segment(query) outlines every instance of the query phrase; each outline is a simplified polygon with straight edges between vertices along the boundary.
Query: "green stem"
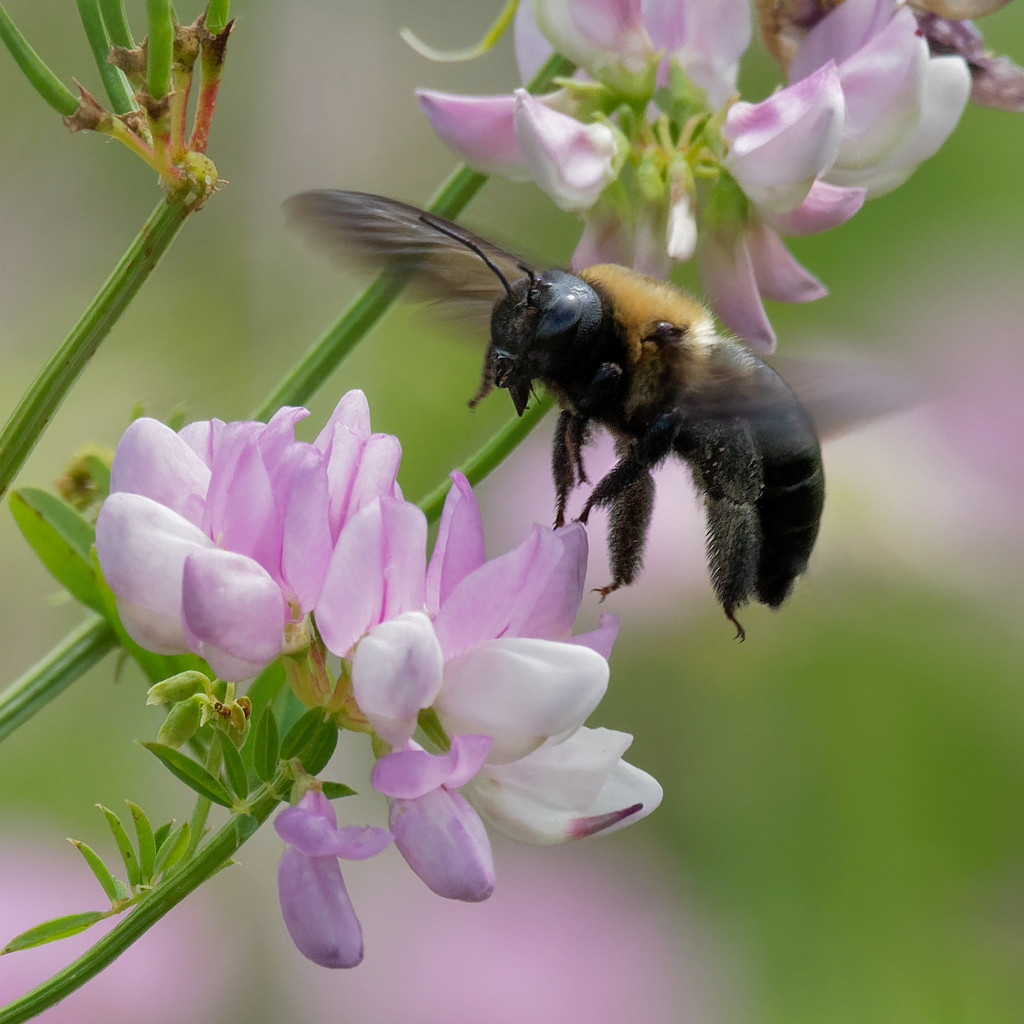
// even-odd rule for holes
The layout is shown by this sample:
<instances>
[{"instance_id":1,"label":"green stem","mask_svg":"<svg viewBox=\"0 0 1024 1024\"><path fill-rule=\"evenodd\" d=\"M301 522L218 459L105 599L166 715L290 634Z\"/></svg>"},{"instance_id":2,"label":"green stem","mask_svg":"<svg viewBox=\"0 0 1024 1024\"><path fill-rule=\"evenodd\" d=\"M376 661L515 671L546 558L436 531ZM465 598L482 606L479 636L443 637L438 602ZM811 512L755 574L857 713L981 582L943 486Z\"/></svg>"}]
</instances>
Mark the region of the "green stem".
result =
<instances>
[{"instance_id":1,"label":"green stem","mask_svg":"<svg viewBox=\"0 0 1024 1024\"><path fill-rule=\"evenodd\" d=\"M348 308L338 321L309 350L293 370L264 401L253 415L257 419L266 419L282 406L304 404L390 307L404 288L404 282L386 273L378 276ZM486 181L488 177L463 166L452 174L429 207L429 211L451 219L457 217Z\"/></svg>"},{"instance_id":2,"label":"green stem","mask_svg":"<svg viewBox=\"0 0 1024 1024\"><path fill-rule=\"evenodd\" d=\"M202 840L207 820L212 805L208 797L198 796L190 821L191 834L186 856L192 855L199 846ZM211 735L209 747L207 751L205 767L214 778L218 778L222 762L222 758L219 744L216 740L216 735Z\"/></svg>"},{"instance_id":3,"label":"green stem","mask_svg":"<svg viewBox=\"0 0 1024 1024\"><path fill-rule=\"evenodd\" d=\"M174 40L174 27L169 0L147 0L148 31L147 60L147 88L150 95L157 100L163 98L171 89L171 70Z\"/></svg>"},{"instance_id":4,"label":"green stem","mask_svg":"<svg viewBox=\"0 0 1024 1024\"><path fill-rule=\"evenodd\" d=\"M474 487L482 480L508 456L534 428L554 405L551 395L546 394L532 404L521 417L515 415L458 468ZM445 480L417 503L431 522L439 518L447 494L451 485L449 480Z\"/></svg>"},{"instance_id":5,"label":"green stem","mask_svg":"<svg viewBox=\"0 0 1024 1024\"><path fill-rule=\"evenodd\" d=\"M43 659L34 665L0 694L0 741L67 688L82 674L118 645L114 631L103 619L92 617L71 633Z\"/></svg>"},{"instance_id":6,"label":"green stem","mask_svg":"<svg viewBox=\"0 0 1024 1024\"><path fill-rule=\"evenodd\" d=\"M124 114L136 108L132 90L125 75L120 69L109 63L110 41L99 6L98 0L77 0L80 17L102 81L112 107L114 114Z\"/></svg>"},{"instance_id":7,"label":"green stem","mask_svg":"<svg viewBox=\"0 0 1024 1024\"><path fill-rule=\"evenodd\" d=\"M206 27L211 34L216 35L222 32L227 23L230 5L230 0L210 0L207 9L205 21Z\"/></svg>"},{"instance_id":8,"label":"green stem","mask_svg":"<svg viewBox=\"0 0 1024 1024\"><path fill-rule=\"evenodd\" d=\"M100 0L100 7L104 25L111 43L129 50L134 49L135 45L124 7L123 0Z\"/></svg>"},{"instance_id":9,"label":"green stem","mask_svg":"<svg viewBox=\"0 0 1024 1024\"><path fill-rule=\"evenodd\" d=\"M94 353L149 275L180 229L192 207L181 201L162 200L147 221L76 325L27 391L0 433L0 496L4 493L34 447L41 434Z\"/></svg>"},{"instance_id":10,"label":"green stem","mask_svg":"<svg viewBox=\"0 0 1024 1024\"><path fill-rule=\"evenodd\" d=\"M385 273L379 276L350 306L337 322L311 347L285 380L264 400L254 413L255 419L267 419L282 405L303 405L328 378L331 373L387 310L401 292L404 284ZM487 177L464 166L457 169L439 191L428 209L439 216L455 219L486 182ZM574 65L554 54L540 70L528 86L531 92L544 91L555 78L571 74Z\"/></svg>"},{"instance_id":11,"label":"green stem","mask_svg":"<svg viewBox=\"0 0 1024 1024\"><path fill-rule=\"evenodd\" d=\"M249 814L233 814L193 858L174 867L166 878L122 920L80 957L39 986L0 1009L0 1024L21 1024L65 998L109 965L169 911L225 865L228 861L268 818L280 801L276 788L287 780L280 772L271 783L256 790L250 799Z\"/></svg>"},{"instance_id":12,"label":"green stem","mask_svg":"<svg viewBox=\"0 0 1024 1024\"><path fill-rule=\"evenodd\" d=\"M11 19L4 7L0 3L0 37L21 70L35 90L52 108L65 117L72 115L78 109L78 98L68 89L28 43Z\"/></svg>"}]
</instances>

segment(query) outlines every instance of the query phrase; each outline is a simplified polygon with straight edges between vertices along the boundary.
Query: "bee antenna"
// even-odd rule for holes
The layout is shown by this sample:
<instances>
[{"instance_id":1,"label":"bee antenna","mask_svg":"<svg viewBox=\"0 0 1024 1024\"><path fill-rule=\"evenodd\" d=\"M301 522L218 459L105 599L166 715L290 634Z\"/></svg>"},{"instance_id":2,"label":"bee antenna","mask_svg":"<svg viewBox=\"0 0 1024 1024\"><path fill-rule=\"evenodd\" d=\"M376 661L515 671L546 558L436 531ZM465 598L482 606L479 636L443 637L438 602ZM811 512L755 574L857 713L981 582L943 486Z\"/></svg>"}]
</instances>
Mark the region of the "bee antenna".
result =
<instances>
[{"instance_id":1,"label":"bee antenna","mask_svg":"<svg viewBox=\"0 0 1024 1024\"><path fill-rule=\"evenodd\" d=\"M475 241L462 235L445 223L435 220L427 215L421 215L420 220L424 223L468 248L479 257L498 278L501 282L510 297L512 293L512 289L506 277L497 265ZM528 275L533 279L533 273L527 270ZM526 269L519 264L521 269Z\"/></svg>"},{"instance_id":2,"label":"bee antenna","mask_svg":"<svg viewBox=\"0 0 1024 1024\"><path fill-rule=\"evenodd\" d=\"M522 262L517 262L517 267L525 273L529 277L531 284L536 284L536 276L530 267L529 267Z\"/></svg>"}]
</instances>

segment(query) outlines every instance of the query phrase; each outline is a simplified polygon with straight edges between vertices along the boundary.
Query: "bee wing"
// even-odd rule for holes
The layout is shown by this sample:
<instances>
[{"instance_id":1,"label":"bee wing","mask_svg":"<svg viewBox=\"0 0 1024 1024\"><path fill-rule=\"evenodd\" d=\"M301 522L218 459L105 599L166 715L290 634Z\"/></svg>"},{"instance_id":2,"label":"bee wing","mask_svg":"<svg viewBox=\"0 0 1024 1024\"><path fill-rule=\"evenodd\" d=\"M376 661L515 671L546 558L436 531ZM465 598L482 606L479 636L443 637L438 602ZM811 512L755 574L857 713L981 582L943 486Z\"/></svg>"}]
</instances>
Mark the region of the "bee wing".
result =
<instances>
[{"instance_id":1,"label":"bee wing","mask_svg":"<svg viewBox=\"0 0 1024 1024\"><path fill-rule=\"evenodd\" d=\"M907 409L929 398L927 384L907 368L847 353L829 357L793 357L773 360L771 365L747 353L743 354L733 345L722 345L704 365L696 387L685 397L685 407L701 419L716 420L740 417L756 422L763 437L780 442L805 429L808 422L822 440L832 439L872 421Z\"/></svg>"},{"instance_id":2,"label":"bee wing","mask_svg":"<svg viewBox=\"0 0 1024 1024\"><path fill-rule=\"evenodd\" d=\"M310 239L345 265L360 265L374 271L386 271L409 278L410 285L423 297L456 307L460 318L478 319L488 324L494 304L505 292L507 285L525 275L525 264L519 257L447 220L400 201L366 193L338 190L314 190L293 195L283 205L290 222L302 228Z\"/></svg>"},{"instance_id":3,"label":"bee wing","mask_svg":"<svg viewBox=\"0 0 1024 1024\"><path fill-rule=\"evenodd\" d=\"M795 393L809 414L821 439L833 439L873 421L910 409L935 397L936 388L920 373L903 364L865 357L861 353L842 352L828 356L795 357L773 360L773 365Z\"/></svg>"}]
</instances>

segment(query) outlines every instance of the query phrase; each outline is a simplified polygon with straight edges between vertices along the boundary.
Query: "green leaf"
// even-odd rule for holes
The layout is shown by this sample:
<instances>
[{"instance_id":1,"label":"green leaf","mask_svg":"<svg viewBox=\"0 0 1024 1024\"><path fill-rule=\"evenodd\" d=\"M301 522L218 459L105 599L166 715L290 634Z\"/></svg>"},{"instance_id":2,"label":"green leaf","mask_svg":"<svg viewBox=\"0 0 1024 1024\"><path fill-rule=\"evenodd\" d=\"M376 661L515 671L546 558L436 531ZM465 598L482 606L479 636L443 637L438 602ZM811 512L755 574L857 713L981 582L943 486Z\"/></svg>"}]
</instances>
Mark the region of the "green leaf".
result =
<instances>
[{"instance_id":1,"label":"green leaf","mask_svg":"<svg viewBox=\"0 0 1024 1024\"><path fill-rule=\"evenodd\" d=\"M257 712L272 702L282 688L285 682L284 668L281 660L278 659L268 665L247 688L246 692L252 702L253 710Z\"/></svg>"},{"instance_id":2,"label":"green leaf","mask_svg":"<svg viewBox=\"0 0 1024 1024\"><path fill-rule=\"evenodd\" d=\"M51 574L79 601L95 611L105 613L104 604L92 566L91 549L94 539L94 528L69 505L48 492L34 488L23 488L11 493L10 506L13 517L26 540Z\"/></svg>"},{"instance_id":3,"label":"green leaf","mask_svg":"<svg viewBox=\"0 0 1024 1024\"><path fill-rule=\"evenodd\" d=\"M264 782L269 782L275 774L280 751L277 721L272 709L268 706L259 719L255 728L252 749L253 767L258 778Z\"/></svg>"},{"instance_id":4,"label":"green leaf","mask_svg":"<svg viewBox=\"0 0 1024 1024\"><path fill-rule=\"evenodd\" d=\"M322 793L330 800L357 795L357 791L344 784L330 781L325 781L321 783Z\"/></svg>"},{"instance_id":5,"label":"green leaf","mask_svg":"<svg viewBox=\"0 0 1024 1024\"><path fill-rule=\"evenodd\" d=\"M313 708L303 714L288 731L281 744L280 756L284 759L289 759L298 755L314 737L324 719L324 711L319 708Z\"/></svg>"},{"instance_id":6,"label":"green leaf","mask_svg":"<svg viewBox=\"0 0 1024 1024\"><path fill-rule=\"evenodd\" d=\"M159 850L171 832L174 825L174 820L161 824L154 833L154 841L156 849Z\"/></svg>"},{"instance_id":7,"label":"green leaf","mask_svg":"<svg viewBox=\"0 0 1024 1024\"><path fill-rule=\"evenodd\" d=\"M191 825L186 821L168 835L158 847L154 868L154 877L158 877L173 866L181 858L188 846L191 836Z\"/></svg>"},{"instance_id":8,"label":"green leaf","mask_svg":"<svg viewBox=\"0 0 1024 1024\"><path fill-rule=\"evenodd\" d=\"M73 846L80 852L100 884L111 903L117 902L119 895L115 879L99 855L86 844L74 839L69 839Z\"/></svg>"},{"instance_id":9,"label":"green leaf","mask_svg":"<svg viewBox=\"0 0 1024 1024\"><path fill-rule=\"evenodd\" d=\"M322 723L313 737L299 755L304 770L314 776L325 768L334 752L338 741L338 729L336 723L330 719Z\"/></svg>"},{"instance_id":10,"label":"green leaf","mask_svg":"<svg viewBox=\"0 0 1024 1024\"><path fill-rule=\"evenodd\" d=\"M126 801L130 809L134 822L137 840L141 881L148 884L153 878L156 849L156 843L153 831L147 817L140 807L131 801Z\"/></svg>"},{"instance_id":11,"label":"green leaf","mask_svg":"<svg viewBox=\"0 0 1024 1024\"><path fill-rule=\"evenodd\" d=\"M109 911L93 911L67 915L53 919L33 927L15 937L0 951L0 955L30 948L80 933L109 915Z\"/></svg>"},{"instance_id":12,"label":"green leaf","mask_svg":"<svg viewBox=\"0 0 1024 1024\"><path fill-rule=\"evenodd\" d=\"M122 823L115 813L101 804L96 805L102 812L106 818L125 866L129 885L133 888L139 885L141 877L138 858L130 839Z\"/></svg>"},{"instance_id":13,"label":"green leaf","mask_svg":"<svg viewBox=\"0 0 1024 1024\"><path fill-rule=\"evenodd\" d=\"M245 766L241 756L230 737L224 731L216 730L220 742L226 778L231 788L237 796L244 799L249 791L248 778Z\"/></svg>"},{"instance_id":14,"label":"green leaf","mask_svg":"<svg viewBox=\"0 0 1024 1024\"><path fill-rule=\"evenodd\" d=\"M222 806L231 808L234 802L226 789L202 766L180 751L155 742L143 742L140 744L155 755L176 777L202 796Z\"/></svg>"}]
</instances>

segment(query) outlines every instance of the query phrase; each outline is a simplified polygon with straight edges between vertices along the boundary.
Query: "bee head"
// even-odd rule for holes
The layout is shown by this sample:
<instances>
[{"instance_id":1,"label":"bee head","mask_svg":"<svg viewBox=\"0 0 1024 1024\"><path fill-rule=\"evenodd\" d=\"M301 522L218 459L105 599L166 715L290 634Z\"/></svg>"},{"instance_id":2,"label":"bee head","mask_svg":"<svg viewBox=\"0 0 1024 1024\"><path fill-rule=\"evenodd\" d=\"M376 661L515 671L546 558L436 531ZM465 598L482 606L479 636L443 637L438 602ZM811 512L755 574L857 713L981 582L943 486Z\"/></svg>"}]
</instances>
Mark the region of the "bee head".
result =
<instances>
[{"instance_id":1,"label":"bee head","mask_svg":"<svg viewBox=\"0 0 1024 1024\"><path fill-rule=\"evenodd\" d=\"M601 301L594 289L580 278L561 270L549 270L537 275L523 266L528 275L509 286L507 295L497 302L492 315L489 359L495 385L509 390L517 411L521 415L526 406L533 381L550 375L571 353L577 341L584 341L602 319Z\"/></svg>"}]
</instances>

